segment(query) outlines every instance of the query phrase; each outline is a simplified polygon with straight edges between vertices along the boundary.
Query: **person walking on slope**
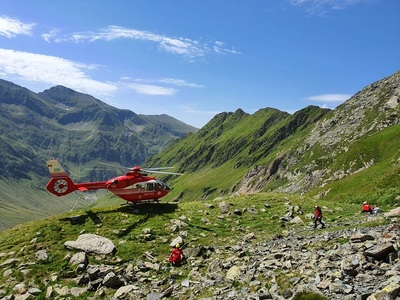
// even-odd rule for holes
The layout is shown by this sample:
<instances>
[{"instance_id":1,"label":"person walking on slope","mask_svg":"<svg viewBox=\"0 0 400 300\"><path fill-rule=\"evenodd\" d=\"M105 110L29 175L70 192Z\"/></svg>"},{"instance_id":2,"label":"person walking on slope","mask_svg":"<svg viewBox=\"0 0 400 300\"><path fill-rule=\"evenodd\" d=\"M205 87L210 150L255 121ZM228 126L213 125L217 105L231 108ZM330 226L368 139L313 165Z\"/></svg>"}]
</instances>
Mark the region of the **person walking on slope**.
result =
<instances>
[{"instance_id":1,"label":"person walking on slope","mask_svg":"<svg viewBox=\"0 0 400 300\"><path fill-rule=\"evenodd\" d=\"M320 207L319 206L315 206L314 224L314 229L318 228L317 227L317 222L319 222L322 226L322 228L325 228L326 226L324 222L322 220L322 211Z\"/></svg>"},{"instance_id":2,"label":"person walking on slope","mask_svg":"<svg viewBox=\"0 0 400 300\"><path fill-rule=\"evenodd\" d=\"M169 258L169 262L174 266L177 266L181 265L181 264L184 259L184 255L182 249L181 249L179 244L176 244L174 249L172 251Z\"/></svg>"}]
</instances>

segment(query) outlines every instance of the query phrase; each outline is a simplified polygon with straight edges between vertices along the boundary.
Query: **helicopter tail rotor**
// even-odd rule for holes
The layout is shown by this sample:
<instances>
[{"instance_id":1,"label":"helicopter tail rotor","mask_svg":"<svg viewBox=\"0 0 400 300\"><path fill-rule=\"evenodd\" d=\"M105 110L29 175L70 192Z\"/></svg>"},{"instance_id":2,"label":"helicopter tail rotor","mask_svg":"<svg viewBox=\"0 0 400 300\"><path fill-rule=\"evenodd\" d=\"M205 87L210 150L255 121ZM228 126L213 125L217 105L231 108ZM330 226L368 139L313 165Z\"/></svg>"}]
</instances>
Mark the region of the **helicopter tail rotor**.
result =
<instances>
[{"instance_id":1,"label":"helicopter tail rotor","mask_svg":"<svg viewBox=\"0 0 400 300\"><path fill-rule=\"evenodd\" d=\"M57 196L63 196L68 194L78 189L77 188L72 180L57 160L54 159L47 161L47 166L49 170L51 177L50 181L47 183L46 188L49 192Z\"/></svg>"}]
</instances>

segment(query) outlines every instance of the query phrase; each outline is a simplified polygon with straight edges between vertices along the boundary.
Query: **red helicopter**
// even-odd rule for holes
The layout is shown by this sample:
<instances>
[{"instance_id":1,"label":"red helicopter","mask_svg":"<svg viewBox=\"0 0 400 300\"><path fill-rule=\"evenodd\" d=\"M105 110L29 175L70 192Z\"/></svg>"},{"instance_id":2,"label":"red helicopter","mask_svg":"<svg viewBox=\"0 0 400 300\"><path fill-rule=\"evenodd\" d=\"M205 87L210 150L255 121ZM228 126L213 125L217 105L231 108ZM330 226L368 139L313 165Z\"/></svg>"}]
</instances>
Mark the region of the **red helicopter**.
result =
<instances>
[{"instance_id":1,"label":"red helicopter","mask_svg":"<svg viewBox=\"0 0 400 300\"><path fill-rule=\"evenodd\" d=\"M157 171L157 170L165 168L149 169L143 169L137 166L128 170L128 172L124 175L113 178L107 181L97 182L74 183L67 173L56 159L47 161L47 166L49 170L51 177L50 181L47 183L46 188L49 192L57 196L63 196L77 190L83 192L92 190L105 189L109 190L117 196L129 202L156 201L169 193L170 189L168 185L154 177L149 177L141 171L148 172L181 175L181 173L176 173Z\"/></svg>"}]
</instances>

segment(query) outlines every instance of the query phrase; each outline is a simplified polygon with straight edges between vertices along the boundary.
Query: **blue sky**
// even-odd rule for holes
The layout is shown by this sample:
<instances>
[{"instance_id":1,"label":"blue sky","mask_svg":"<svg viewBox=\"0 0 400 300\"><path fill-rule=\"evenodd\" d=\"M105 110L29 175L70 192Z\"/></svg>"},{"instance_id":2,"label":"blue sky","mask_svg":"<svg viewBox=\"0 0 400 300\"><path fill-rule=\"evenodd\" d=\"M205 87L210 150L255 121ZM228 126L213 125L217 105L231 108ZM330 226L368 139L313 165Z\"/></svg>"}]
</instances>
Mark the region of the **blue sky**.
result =
<instances>
[{"instance_id":1,"label":"blue sky","mask_svg":"<svg viewBox=\"0 0 400 300\"><path fill-rule=\"evenodd\" d=\"M202 127L219 112L232 112L239 108L251 114L262 108L271 107L292 113L309 105L334 108L369 84L400 70L400 1L396 0L219 0L167 0L117 0L113 1L97 0L56 0L0 0L0 78L39 92L56 85L62 85L93 96L115 107L130 109L136 113L150 115L167 114L193 126Z\"/></svg>"}]
</instances>

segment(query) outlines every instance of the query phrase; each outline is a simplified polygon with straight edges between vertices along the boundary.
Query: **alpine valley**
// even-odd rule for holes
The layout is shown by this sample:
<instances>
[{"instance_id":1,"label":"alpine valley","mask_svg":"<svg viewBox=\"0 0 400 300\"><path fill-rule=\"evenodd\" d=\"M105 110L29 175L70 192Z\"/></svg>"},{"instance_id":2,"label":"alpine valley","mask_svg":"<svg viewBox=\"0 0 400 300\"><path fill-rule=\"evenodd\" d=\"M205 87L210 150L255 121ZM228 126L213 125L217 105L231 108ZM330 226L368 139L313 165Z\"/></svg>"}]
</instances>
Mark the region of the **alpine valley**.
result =
<instances>
[{"instance_id":1,"label":"alpine valley","mask_svg":"<svg viewBox=\"0 0 400 300\"><path fill-rule=\"evenodd\" d=\"M291 114L272 108L262 108L251 115L240 109L219 114L199 130L168 116L145 116L114 108L92 97L61 86L54 87L38 94L6 81L0 81L0 230L0 298L9 299L102 299L398 299L400 295L399 249L400 177L400 71L367 86L333 110L310 106ZM122 207L119 199L109 193L74 193L65 197L55 197L44 189L49 176L45 161L56 156L75 181L105 180L118 173L104 169L100 162L122 166L171 167L184 176L157 175L173 189L159 203L146 203ZM187 262L181 267L171 267L168 262L169 250L177 243L183 244ZM315 205L321 206L327 228L313 230L313 214ZM364 200L380 207L379 214L364 214L359 211Z\"/></svg>"},{"instance_id":2,"label":"alpine valley","mask_svg":"<svg viewBox=\"0 0 400 300\"><path fill-rule=\"evenodd\" d=\"M143 164L147 167L172 166L185 176L163 178L173 189L164 201L195 201L224 196L270 191L285 193L297 193L326 198L335 201L343 200L359 202L365 199L375 202L392 203L399 194L400 127L399 122L400 73L398 72L366 87L334 110L310 106L291 114L271 108L262 108L251 116L240 109L234 112L220 113L199 130L166 115L156 116L138 115L131 111L114 108L89 95L83 94L61 86L57 86L38 94L6 81L0 81L0 167L0 211L1 215L0 228L4 229L16 224L69 210L77 201L79 193L59 198L49 194L44 188L49 176L45 161L54 156L66 167L75 181L96 180L106 180L125 170L105 170L101 162L130 167ZM77 205L88 205L83 201L79 200Z\"/></svg>"}]
</instances>

